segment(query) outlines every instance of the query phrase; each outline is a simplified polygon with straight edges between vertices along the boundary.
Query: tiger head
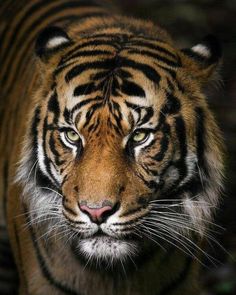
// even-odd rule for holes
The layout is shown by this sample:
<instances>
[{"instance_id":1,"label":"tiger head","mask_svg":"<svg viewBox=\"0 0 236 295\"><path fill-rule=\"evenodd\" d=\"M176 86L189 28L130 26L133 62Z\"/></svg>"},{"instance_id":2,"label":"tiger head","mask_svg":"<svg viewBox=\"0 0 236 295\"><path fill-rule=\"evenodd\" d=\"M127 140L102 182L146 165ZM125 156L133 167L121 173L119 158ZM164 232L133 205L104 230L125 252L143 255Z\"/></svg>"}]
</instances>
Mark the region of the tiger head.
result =
<instances>
[{"instance_id":1,"label":"tiger head","mask_svg":"<svg viewBox=\"0 0 236 295\"><path fill-rule=\"evenodd\" d=\"M36 43L36 51L40 76L34 96L34 106L24 146L22 160L18 173L19 178L24 184L26 197L24 201L29 207L33 224L35 219L45 226L44 218L48 216L46 224L58 224L58 231L66 229L71 232L71 248L81 256L110 261L119 261L129 256L137 256L151 247L158 247L167 243L187 245L188 236L204 237L206 230L209 226L214 207L218 201L218 193L221 186L222 158L220 133L212 115L208 108L203 90L206 83L215 75L221 54L219 45L211 35L190 49L178 50L167 35L161 31L154 36L146 29L145 34L127 30L110 32L108 27L92 33L88 30L78 35L75 29L68 33L58 27L49 27L41 32Z\"/></svg>"}]
</instances>

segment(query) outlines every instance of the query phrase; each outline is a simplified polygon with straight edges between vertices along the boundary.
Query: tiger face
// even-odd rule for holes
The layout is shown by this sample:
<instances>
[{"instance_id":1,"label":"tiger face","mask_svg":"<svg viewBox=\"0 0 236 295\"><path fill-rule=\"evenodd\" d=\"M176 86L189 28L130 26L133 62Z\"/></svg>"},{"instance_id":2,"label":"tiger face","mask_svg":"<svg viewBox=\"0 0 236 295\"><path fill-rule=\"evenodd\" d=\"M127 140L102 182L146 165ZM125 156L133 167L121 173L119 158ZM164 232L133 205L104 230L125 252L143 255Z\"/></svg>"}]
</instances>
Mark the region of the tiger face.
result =
<instances>
[{"instance_id":1,"label":"tiger face","mask_svg":"<svg viewBox=\"0 0 236 295\"><path fill-rule=\"evenodd\" d=\"M99 33L74 40L61 29L53 27L45 29L39 37L36 46L36 53L40 57L41 85L35 95L35 108L31 118L31 128L26 137L24 152L27 156L23 158L18 174L18 179L25 183L25 201L31 213L32 225L39 222L49 235L55 230L68 239L74 252L90 260L122 261L129 257L137 257L140 253L169 244L187 245L190 235L204 236L212 214L212 204L216 202L219 188L221 184L221 154L217 136L218 129L208 109L202 89L203 84L212 74L218 61L213 51L209 39L189 50L178 50L169 42L128 33L111 34Z\"/></svg>"}]
</instances>

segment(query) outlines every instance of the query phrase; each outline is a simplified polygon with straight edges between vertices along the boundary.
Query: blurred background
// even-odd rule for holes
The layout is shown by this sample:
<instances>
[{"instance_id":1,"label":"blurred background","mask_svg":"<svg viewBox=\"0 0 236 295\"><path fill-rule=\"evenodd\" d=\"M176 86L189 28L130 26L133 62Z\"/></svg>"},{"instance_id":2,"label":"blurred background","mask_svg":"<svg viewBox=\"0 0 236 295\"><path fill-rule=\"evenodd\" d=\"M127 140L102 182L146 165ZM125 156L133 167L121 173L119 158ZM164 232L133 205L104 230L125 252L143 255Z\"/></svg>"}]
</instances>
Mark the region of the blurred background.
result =
<instances>
[{"instance_id":1,"label":"blurred background","mask_svg":"<svg viewBox=\"0 0 236 295\"><path fill-rule=\"evenodd\" d=\"M224 135L227 150L226 155L226 171L225 190L222 202L217 215L217 223L225 228L216 237L217 241L223 246L225 250L215 243L207 251L220 262L216 266L206 262L208 267L203 267L202 279L206 290L206 295L236 295L236 0L197 0L193 1L179 0L116 0L117 4L126 15L128 15L151 20L165 28L172 36L180 48L190 47L198 43L206 35L211 33L217 36L222 43L224 55L221 73L222 83L216 87L212 86L209 93L209 104L215 115Z\"/></svg>"}]
</instances>

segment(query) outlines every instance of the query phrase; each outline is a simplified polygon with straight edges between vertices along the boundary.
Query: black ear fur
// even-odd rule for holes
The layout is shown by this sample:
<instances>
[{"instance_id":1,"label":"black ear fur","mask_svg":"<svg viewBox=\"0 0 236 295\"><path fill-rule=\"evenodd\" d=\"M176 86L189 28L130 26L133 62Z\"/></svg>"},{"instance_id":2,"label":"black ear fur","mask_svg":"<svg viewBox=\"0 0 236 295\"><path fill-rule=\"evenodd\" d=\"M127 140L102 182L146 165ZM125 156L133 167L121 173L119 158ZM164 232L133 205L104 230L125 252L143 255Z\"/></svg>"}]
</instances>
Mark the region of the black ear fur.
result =
<instances>
[{"instance_id":1,"label":"black ear fur","mask_svg":"<svg viewBox=\"0 0 236 295\"><path fill-rule=\"evenodd\" d=\"M64 30L58 27L54 26L49 26L51 27L47 27L40 32L36 41L35 46L35 51L37 55L41 58L47 58L52 54L72 44L72 40L70 38Z\"/></svg>"},{"instance_id":2,"label":"black ear fur","mask_svg":"<svg viewBox=\"0 0 236 295\"><path fill-rule=\"evenodd\" d=\"M205 66L209 66L212 64L218 63L222 56L222 48L221 44L217 38L213 35L207 35L201 42L191 48L183 49L182 50L183 54L184 53L188 56L194 59Z\"/></svg>"}]
</instances>

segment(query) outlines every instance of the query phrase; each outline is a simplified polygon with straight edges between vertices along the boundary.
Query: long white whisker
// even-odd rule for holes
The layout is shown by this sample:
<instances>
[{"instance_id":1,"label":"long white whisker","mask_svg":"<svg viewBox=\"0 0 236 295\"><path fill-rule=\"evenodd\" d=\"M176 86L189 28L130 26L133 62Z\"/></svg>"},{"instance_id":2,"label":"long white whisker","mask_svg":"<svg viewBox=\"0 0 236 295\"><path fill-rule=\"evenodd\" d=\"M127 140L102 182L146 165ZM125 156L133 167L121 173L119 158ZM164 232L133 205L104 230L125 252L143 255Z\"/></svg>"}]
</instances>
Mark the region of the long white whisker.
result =
<instances>
[{"instance_id":1,"label":"long white whisker","mask_svg":"<svg viewBox=\"0 0 236 295\"><path fill-rule=\"evenodd\" d=\"M59 197L63 197L63 195L56 191L48 187L42 187L40 186L36 188L48 190L54 192L55 194L61 196Z\"/></svg>"},{"instance_id":2,"label":"long white whisker","mask_svg":"<svg viewBox=\"0 0 236 295\"><path fill-rule=\"evenodd\" d=\"M173 246L177 248L182 252L189 256L193 257L201 263L201 262L187 247L185 243L179 239L172 235L168 232L166 230L162 229L165 232L158 232L158 234L152 229L150 230L152 231L151 235L156 236L156 237L161 239L165 241ZM169 238L171 238L177 241L180 245L184 247L184 249L179 247L178 245L172 242ZM143 228L143 224L141 226L144 230L146 230L147 226L145 229L145 227ZM148 236L149 239L152 239L150 238L152 237ZM157 243L156 240L152 240ZM164 238L163 236L164 234Z\"/></svg>"},{"instance_id":3,"label":"long white whisker","mask_svg":"<svg viewBox=\"0 0 236 295\"><path fill-rule=\"evenodd\" d=\"M190 239L184 235L183 235L177 231L175 230L171 227L165 225L160 221L159 227L161 225L162 228L165 228L168 233L171 232L179 236L198 250L214 264L212 265L215 265L214 261L218 263L220 263L219 261L210 255L208 254L204 251L195 243ZM153 223L149 223L152 224L153 226Z\"/></svg>"},{"instance_id":4,"label":"long white whisker","mask_svg":"<svg viewBox=\"0 0 236 295\"><path fill-rule=\"evenodd\" d=\"M31 174L32 173L34 168L37 167L38 163L38 159L37 159L32 166L29 172L29 174L27 178L26 183L28 183L30 178Z\"/></svg>"},{"instance_id":5,"label":"long white whisker","mask_svg":"<svg viewBox=\"0 0 236 295\"><path fill-rule=\"evenodd\" d=\"M191 217L187 214L175 212L172 209L171 211L173 212L163 211L154 211L150 210L150 213L152 213L156 215L157 214L166 215L181 216L189 218ZM221 230L225 230L225 228L221 226L206 219L199 217L195 217L195 219L199 220L214 226L215 227L219 228ZM190 221L188 220L186 219L186 221Z\"/></svg>"}]
</instances>

